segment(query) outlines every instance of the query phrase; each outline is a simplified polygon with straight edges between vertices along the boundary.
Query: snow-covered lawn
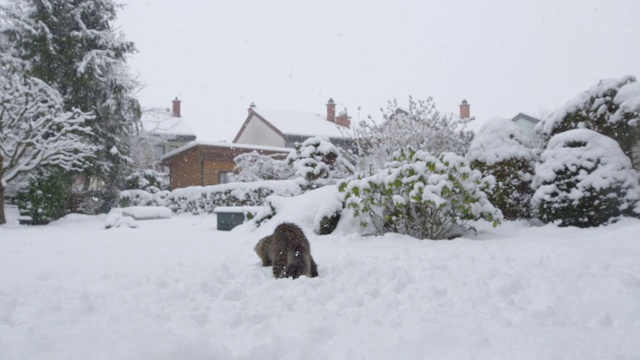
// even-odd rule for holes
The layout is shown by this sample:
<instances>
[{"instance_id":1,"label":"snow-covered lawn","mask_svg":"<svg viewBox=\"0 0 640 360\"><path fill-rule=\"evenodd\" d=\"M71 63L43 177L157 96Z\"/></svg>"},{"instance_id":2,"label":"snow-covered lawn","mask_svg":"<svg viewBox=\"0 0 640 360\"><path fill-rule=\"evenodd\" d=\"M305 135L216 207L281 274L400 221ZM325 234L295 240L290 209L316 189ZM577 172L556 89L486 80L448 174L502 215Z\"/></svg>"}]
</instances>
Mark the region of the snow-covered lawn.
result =
<instances>
[{"instance_id":1,"label":"snow-covered lawn","mask_svg":"<svg viewBox=\"0 0 640 360\"><path fill-rule=\"evenodd\" d=\"M8 207L9 223L0 227L0 359L460 359L640 359L640 221L627 219L610 226L592 229L532 227L522 222L509 222L495 229L480 223L478 235L450 241L420 241L404 236L365 237L342 233L318 237L303 225L312 245L312 253L319 266L320 277L274 280L270 268L263 268L252 248L268 229L251 230L247 225L230 232L216 231L215 216L182 215L162 220L137 221L138 227L104 228L106 217L71 215L44 227L17 226L15 208Z\"/></svg>"}]
</instances>

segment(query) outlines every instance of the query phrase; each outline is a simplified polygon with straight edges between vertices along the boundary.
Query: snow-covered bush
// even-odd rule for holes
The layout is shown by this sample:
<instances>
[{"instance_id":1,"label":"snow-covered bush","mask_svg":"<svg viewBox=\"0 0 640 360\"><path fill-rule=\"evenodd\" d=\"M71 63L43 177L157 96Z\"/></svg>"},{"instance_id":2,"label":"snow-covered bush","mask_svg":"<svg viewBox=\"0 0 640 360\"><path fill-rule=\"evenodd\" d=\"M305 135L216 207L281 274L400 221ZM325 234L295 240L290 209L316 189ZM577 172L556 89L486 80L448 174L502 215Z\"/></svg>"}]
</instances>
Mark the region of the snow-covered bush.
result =
<instances>
[{"instance_id":1,"label":"snow-covered bush","mask_svg":"<svg viewBox=\"0 0 640 360\"><path fill-rule=\"evenodd\" d=\"M529 206L532 194L531 183L535 166L536 157L531 147L531 141L514 122L508 119L492 119L483 125L477 133L470 146L467 156L472 168L479 170L485 175L492 175L496 181L495 187L487 192L488 197L492 204L501 210L505 219L512 220L529 217Z\"/></svg>"},{"instance_id":2,"label":"snow-covered bush","mask_svg":"<svg viewBox=\"0 0 640 360\"><path fill-rule=\"evenodd\" d=\"M134 172L126 178L126 184L125 182L126 189L138 189L147 191L151 193L155 193L159 191L168 189L170 183L168 174L164 173L161 173L151 169L147 169Z\"/></svg>"},{"instance_id":3,"label":"snow-covered bush","mask_svg":"<svg viewBox=\"0 0 640 360\"><path fill-rule=\"evenodd\" d=\"M637 173L631 168L631 163L615 140L588 129L577 129L564 132L551 138L546 149L541 155L541 164L536 167L533 185L535 191L532 201L533 211L543 222L554 222L561 226L593 227L608 223L621 215L639 215L638 203L640 192Z\"/></svg>"},{"instance_id":4,"label":"snow-covered bush","mask_svg":"<svg viewBox=\"0 0 640 360\"><path fill-rule=\"evenodd\" d=\"M291 179L294 174L294 168L284 159L282 154L266 155L253 151L253 152L241 154L234 158L235 165L233 174L229 177L230 182L250 182L264 180L284 180Z\"/></svg>"},{"instance_id":5,"label":"snow-covered bush","mask_svg":"<svg viewBox=\"0 0 640 360\"><path fill-rule=\"evenodd\" d=\"M141 190L125 190L120 193L119 207L140 206L167 206L177 213L191 213L195 214L208 213L213 213L214 208L220 206L261 206L269 195L276 195L287 197L298 195L302 192L300 180L286 180L284 181L263 181L248 183L232 183L208 186L204 187L198 186L177 189L172 191L161 191L154 193Z\"/></svg>"},{"instance_id":6,"label":"snow-covered bush","mask_svg":"<svg viewBox=\"0 0 640 360\"><path fill-rule=\"evenodd\" d=\"M135 189L130 189L119 192L118 207L123 208L133 206L167 206L168 202L168 197L171 196L171 192L166 190L154 192L150 192L145 190ZM181 213L185 211L177 211Z\"/></svg>"},{"instance_id":7,"label":"snow-covered bush","mask_svg":"<svg viewBox=\"0 0 640 360\"><path fill-rule=\"evenodd\" d=\"M353 173L354 169L352 165L342 156L340 149L324 138L318 137L314 137L306 140L302 143L297 143L294 150L288 155L287 160L292 166L295 171L295 175L300 176L306 183L305 188L310 189L314 189L329 184L334 184L337 179L343 179Z\"/></svg>"},{"instance_id":8,"label":"snow-covered bush","mask_svg":"<svg viewBox=\"0 0 640 360\"><path fill-rule=\"evenodd\" d=\"M287 197L275 195L269 196L265 202L263 207L251 221L252 226L262 226L267 222L278 224L285 221L292 221L289 219L298 219L299 225L312 227L315 233L319 235L329 234L335 229L340 218L343 206L342 201L342 197L335 185L330 185L311 190L299 195Z\"/></svg>"},{"instance_id":9,"label":"snow-covered bush","mask_svg":"<svg viewBox=\"0 0 640 360\"><path fill-rule=\"evenodd\" d=\"M549 118L545 119L536 126L536 130L548 139L555 135L568 130L583 128L590 129L607 136L617 141L625 154L633 160L632 147L636 145L640 136L640 85L634 76L626 76L619 78L602 80L597 84L570 101L564 106L554 112Z\"/></svg>"},{"instance_id":10,"label":"snow-covered bush","mask_svg":"<svg viewBox=\"0 0 640 360\"><path fill-rule=\"evenodd\" d=\"M361 217L361 224L364 228L370 225L379 233L393 232L410 235L422 239L445 239L459 235L468 229L467 224L468 220L483 219L493 222L496 227L502 219L502 214L489 201L486 194L494 185L493 177L483 177L480 171L471 169L461 156L451 153L445 153L436 158L423 150L407 154L401 150L379 173L366 178L341 182L339 187L345 196L345 207L353 209L356 217Z\"/></svg>"}]
</instances>

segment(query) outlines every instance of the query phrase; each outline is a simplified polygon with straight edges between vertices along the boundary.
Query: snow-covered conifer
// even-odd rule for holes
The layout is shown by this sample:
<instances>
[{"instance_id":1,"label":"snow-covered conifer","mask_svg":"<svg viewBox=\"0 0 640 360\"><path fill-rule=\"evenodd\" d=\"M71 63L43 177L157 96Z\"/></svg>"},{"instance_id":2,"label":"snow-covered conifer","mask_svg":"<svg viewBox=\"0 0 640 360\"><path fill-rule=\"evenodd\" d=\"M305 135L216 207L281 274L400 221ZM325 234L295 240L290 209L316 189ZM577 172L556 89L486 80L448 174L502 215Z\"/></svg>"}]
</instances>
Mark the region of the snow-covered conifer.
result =
<instances>
[{"instance_id":1,"label":"snow-covered conifer","mask_svg":"<svg viewBox=\"0 0 640 360\"><path fill-rule=\"evenodd\" d=\"M512 220L529 217L529 205L532 194L531 183L534 170L536 157L534 152L531 148L531 141L514 122L508 119L497 118L489 120L479 130L471 143L467 156L472 168L480 170L484 175L492 175L496 181L495 187L487 193L491 202L502 211L505 219Z\"/></svg>"},{"instance_id":2,"label":"snow-covered conifer","mask_svg":"<svg viewBox=\"0 0 640 360\"><path fill-rule=\"evenodd\" d=\"M307 182L307 188L312 189L329 184L335 183L336 179L343 179L353 173L355 169L341 154L341 150L326 139L319 137L313 137L306 140L302 143L297 143L295 149L289 153L287 160L292 166L296 174Z\"/></svg>"},{"instance_id":3,"label":"snow-covered conifer","mask_svg":"<svg viewBox=\"0 0 640 360\"><path fill-rule=\"evenodd\" d=\"M589 89L581 93L536 126L536 131L542 134L547 140L551 137L567 130L583 128L590 129L616 140L625 154L633 161L633 147L638 144L640 137L640 85L634 76L625 76L618 78L601 80Z\"/></svg>"}]
</instances>

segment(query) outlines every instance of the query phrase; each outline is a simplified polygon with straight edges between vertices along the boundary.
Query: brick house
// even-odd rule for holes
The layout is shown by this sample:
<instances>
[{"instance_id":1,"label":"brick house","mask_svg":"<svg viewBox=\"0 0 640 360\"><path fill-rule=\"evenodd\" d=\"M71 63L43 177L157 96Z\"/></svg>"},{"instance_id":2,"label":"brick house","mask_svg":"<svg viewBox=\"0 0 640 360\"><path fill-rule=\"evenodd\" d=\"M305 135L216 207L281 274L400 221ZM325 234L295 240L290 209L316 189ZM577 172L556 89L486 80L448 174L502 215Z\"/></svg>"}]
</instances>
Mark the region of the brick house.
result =
<instances>
[{"instance_id":1,"label":"brick house","mask_svg":"<svg viewBox=\"0 0 640 360\"><path fill-rule=\"evenodd\" d=\"M176 150L170 152L162 157L164 163L170 167L170 184L171 190L192 186L205 186L226 183L228 173L232 172L235 165L234 158L238 155L254 151L264 155L282 154L283 159L292 149L265 146L201 141L195 141Z\"/></svg>"},{"instance_id":2,"label":"brick house","mask_svg":"<svg viewBox=\"0 0 640 360\"><path fill-rule=\"evenodd\" d=\"M282 154L283 158L294 148L296 142L302 142L312 136L324 136L337 146L348 147L351 143L344 131L350 128L350 120L345 111L336 116L336 104L331 98L326 105L327 113L323 114L291 111L258 109L253 103L248 110L248 115L232 143L195 141L169 152L162 157L163 164L170 166L170 185L172 190L189 186L203 186L220 184L227 182L227 175L233 171L235 165L234 158L238 155L254 151L265 155Z\"/></svg>"}]
</instances>

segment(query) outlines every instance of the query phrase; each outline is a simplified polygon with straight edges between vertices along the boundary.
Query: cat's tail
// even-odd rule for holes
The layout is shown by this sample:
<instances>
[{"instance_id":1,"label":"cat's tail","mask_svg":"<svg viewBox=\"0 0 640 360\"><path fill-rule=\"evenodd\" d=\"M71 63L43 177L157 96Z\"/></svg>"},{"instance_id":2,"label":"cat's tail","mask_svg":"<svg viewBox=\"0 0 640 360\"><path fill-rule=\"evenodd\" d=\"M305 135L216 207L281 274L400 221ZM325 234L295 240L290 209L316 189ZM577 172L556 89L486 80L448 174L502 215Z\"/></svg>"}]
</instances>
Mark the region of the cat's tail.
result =
<instances>
[{"instance_id":1,"label":"cat's tail","mask_svg":"<svg viewBox=\"0 0 640 360\"><path fill-rule=\"evenodd\" d=\"M296 246L296 247L290 250L288 254L287 265L283 275L286 277L291 277L294 279L296 279L302 275L307 275L307 265L305 259L304 249L300 246Z\"/></svg>"}]
</instances>

